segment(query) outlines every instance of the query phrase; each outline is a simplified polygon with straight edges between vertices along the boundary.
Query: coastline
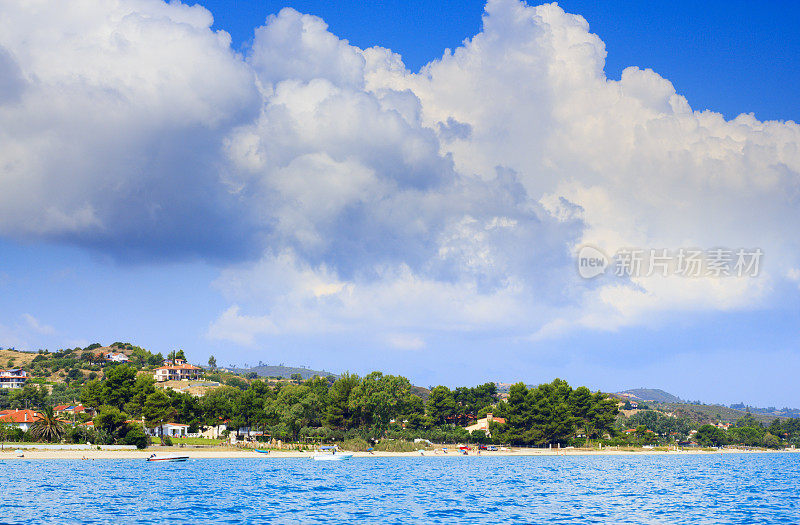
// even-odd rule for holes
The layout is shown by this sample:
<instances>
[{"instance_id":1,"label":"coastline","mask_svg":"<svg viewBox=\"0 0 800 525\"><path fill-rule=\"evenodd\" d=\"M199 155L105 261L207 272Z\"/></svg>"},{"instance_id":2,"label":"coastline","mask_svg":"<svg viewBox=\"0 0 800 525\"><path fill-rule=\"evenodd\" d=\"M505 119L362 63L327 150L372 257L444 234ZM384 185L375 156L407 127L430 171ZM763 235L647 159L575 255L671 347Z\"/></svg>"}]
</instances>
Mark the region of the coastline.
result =
<instances>
[{"instance_id":1,"label":"coastline","mask_svg":"<svg viewBox=\"0 0 800 525\"><path fill-rule=\"evenodd\" d=\"M0 454L0 460L51 460L55 459L78 460L98 460L135 459L144 460L154 453L159 455L176 454L187 456L191 459L254 459L263 460L286 459L310 459L314 452L286 451L274 450L267 454L258 453L251 449L208 449L171 447L171 448L152 447L142 450L46 450L24 449L24 457L17 457L15 447L6 447ZM483 458L490 457L565 456L671 455L675 456L688 455L778 453L798 453L800 450L753 450L733 449L711 450L622 450L606 449L602 450L582 449L547 449L521 448L508 451L482 451L479 455L473 451L466 456L453 451L447 454L436 454L432 451L425 451L424 456L417 452L352 452L354 458L387 458L392 457L455 458L474 457Z\"/></svg>"}]
</instances>

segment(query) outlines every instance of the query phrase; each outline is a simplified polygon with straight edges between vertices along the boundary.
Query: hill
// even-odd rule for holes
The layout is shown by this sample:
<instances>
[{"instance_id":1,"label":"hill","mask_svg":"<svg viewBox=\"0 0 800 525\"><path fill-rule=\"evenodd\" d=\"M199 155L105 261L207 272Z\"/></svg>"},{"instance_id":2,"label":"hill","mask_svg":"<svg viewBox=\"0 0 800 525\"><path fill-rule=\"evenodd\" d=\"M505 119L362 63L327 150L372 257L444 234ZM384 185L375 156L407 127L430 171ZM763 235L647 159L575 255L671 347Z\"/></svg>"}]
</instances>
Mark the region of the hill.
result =
<instances>
[{"instance_id":1,"label":"hill","mask_svg":"<svg viewBox=\"0 0 800 525\"><path fill-rule=\"evenodd\" d=\"M25 367L29 365L38 354L34 352L25 352L12 349L0 349L0 369L21 367Z\"/></svg>"},{"instance_id":2,"label":"hill","mask_svg":"<svg viewBox=\"0 0 800 525\"><path fill-rule=\"evenodd\" d=\"M753 415L762 414L767 416L796 418L800 417L800 409L784 407L780 409L773 407L769 407L765 408L750 406L743 403L739 403L730 405L730 408L737 410L745 410L750 411Z\"/></svg>"},{"instance_id":3,"label":"hill","mask_svg":"<svg viewBox=\"0 0 800 525\"><path fill-rule=\"evenodd\" d=\"M710 405L691 403L658 403L651 407L656 409L675 414L680 417L685 417L700 424L710 423L714 423L718 421L725 421L734 423L746 415L746 411L733 409L723 405ZM756 413L751 413L755 419L766 425L776 418L781 419L781 417Z\"/></svg>"},{"instance_id":4,"label":"hill","mask_svg":"<svg viewBox=\"0 0 800 525\"><path fill-rule=\"evenodd\" d=\"M621 394L629 394L637 399L645 401L650 401L660 403L683 403L684 401L680 398L674 395L660 389L640 388L630 389L618 393Z\"/></svg>"},{"instance_id":5,"label":"hill","mask_svg":"<svg viewBox=\"0 0 800 525\"><path fill-rule=\"evenodd\" d=\"M226 368L224 369L237 374L247 376L256 373L259 377L270 378L290 378L294 374L299 374L304 379L309 379L315 376L325 377L332 376L338 379L339 375L324 370L320 371L302 367L296 367L277 365L278 366L268 365L260 365L255 367L245 368Z\"/></svg>"}]
</instances>

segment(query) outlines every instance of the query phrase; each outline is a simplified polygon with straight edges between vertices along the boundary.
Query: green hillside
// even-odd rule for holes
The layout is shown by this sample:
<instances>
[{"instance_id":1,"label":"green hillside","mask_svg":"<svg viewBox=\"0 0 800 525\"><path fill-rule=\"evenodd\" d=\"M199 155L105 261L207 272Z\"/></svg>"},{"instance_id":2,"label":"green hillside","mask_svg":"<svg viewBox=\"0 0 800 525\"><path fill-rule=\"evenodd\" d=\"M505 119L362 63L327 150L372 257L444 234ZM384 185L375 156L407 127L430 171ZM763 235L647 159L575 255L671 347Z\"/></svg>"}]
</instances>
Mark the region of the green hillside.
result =
<instances>
[{"instance_id":1,"label":"green hillside","mask_svg":"<svg viewBox=\"0 0 800 525\"><path fill-rule=\"evenodd\" d=\"M623 394L630 394L641 400L648 401L653 401L659 403L680 403L684 401L680 398L661 389L639 388L622 391Z\"/></svg>"}]
</instances>

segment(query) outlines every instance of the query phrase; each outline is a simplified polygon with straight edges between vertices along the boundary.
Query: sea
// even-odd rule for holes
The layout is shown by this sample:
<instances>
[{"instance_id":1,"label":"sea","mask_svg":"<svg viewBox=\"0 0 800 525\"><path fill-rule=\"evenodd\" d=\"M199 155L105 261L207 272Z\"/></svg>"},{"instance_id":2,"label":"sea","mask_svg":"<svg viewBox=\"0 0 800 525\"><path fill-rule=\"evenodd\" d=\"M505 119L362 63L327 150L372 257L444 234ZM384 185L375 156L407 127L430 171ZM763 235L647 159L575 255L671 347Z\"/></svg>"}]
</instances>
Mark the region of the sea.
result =
<instances>
[{"instance_id":1,"label":"sea","mask_svg":"<svg viewBox=\"0 0 800 525\"><path fill-rule=\"evenodd\" d=\"M184 463L148 463L142 460L0 460L0 524L84 523L88 524L289 523L481 523L754 524L800 523L800 453L749 453L745 454L491 457L487 456L450 457L355 458L341 462L315 462L309 459L192 459Z\"/></svg>"}]
</instances>

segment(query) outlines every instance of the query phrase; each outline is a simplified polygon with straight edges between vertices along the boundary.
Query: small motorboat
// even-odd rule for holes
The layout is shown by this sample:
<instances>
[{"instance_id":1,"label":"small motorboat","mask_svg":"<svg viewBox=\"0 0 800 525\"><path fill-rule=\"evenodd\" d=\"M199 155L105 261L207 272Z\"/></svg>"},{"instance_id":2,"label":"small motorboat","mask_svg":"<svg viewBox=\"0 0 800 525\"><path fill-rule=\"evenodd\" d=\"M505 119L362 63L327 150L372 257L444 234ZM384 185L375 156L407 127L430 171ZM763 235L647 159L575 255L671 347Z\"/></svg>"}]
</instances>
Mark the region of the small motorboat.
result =
<instances>
[{"instance_id":1,"label":"small motorboat","mask_svg":"<svg viewBox=\"0 0 800 525\"><path fill-rule=\"evenodd\" d=\"M338 453L338 446L320 446L320 451L315 453L311 458L315 461L339 461L348 460L352 458L353 454L346 454Z\"/></svg>"},{"instance_id":2,"label":"small motorboat","mask_svg":"<svg viewBox=\"0 0 800 525\"><path fill-rule=\"evenodd\" d=\"M269 454L270 452L269 450L265 450L257 449L256 447L255 452L256 452L264 454Z\"/></svg>"},{"instance_id":3,"label":"small motorboat","mask_svg":"<svg viewBox=\"0 0 800 525\"><path fill-rule=\"evenodd\" d=\"M175 454L163 456L158 456L155 454L153 454L147 458L147 462L185 462L190 458L187 456L180 456Z\"/></svg>"}]
</instances>

